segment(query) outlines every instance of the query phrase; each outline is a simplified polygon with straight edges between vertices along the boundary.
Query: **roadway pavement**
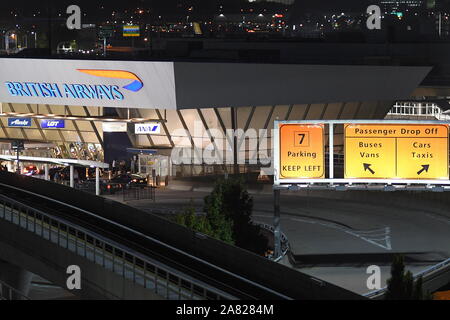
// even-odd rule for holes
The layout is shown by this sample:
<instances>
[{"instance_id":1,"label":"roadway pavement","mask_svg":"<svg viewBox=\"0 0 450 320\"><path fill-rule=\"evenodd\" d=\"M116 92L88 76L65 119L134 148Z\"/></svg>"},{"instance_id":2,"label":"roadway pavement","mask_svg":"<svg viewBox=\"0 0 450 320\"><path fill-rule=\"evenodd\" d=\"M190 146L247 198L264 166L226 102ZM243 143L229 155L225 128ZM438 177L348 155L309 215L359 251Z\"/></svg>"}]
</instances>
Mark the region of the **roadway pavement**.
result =
<instances>
[{"instance_id":1,"label":"roadway pavement","mask_svg":"<svg viewBox=\"0 0 450 320\"><path fill-rule=\"evenodd\" d=\"M306 273L359 293L365 293L369 291L366 286L366 267L373 264L380 265L382 272L382 286L389 277L391 256L394 253L402 253L412 257L406 267L415 273L450 256L450 216L445 215L442 210L435 210L431 207L413 210L402 206L383 203L383 194L380 192L380 203L371 204L355 200L340 200L300 196L295 193L283 192L281 196L281 229L288 237L293 255L300 261L306 256L308 263L295 265L285 258L282 263ZM168 188L156 190L156 201L142 200L127 203L144 211L162 215L172 215L182 211L187 207L193 205L198 213L202 211L203 199L211 190L206 188L195 191L172 190ZM273 225L273 199L270 193L252 193L254 201L253 220ZM343 259L336 259L337 262L323 260L322 257L333 254ZM114 195L112 198L121 201L120 197ZM412 196L409 205L416 200Z\"/></svg>"},{"instance_id":2,"label":"roadway pavement","mask_svg":"<svg viewBox=\"0 0 450 320\"><path fill-rule=\"evenodd\" d=\"M37 275L33 274L30 290L28 296L33 300L79 300L79 298L63 288L53 284L47 280Z\"/></svg>"}]
</instances>

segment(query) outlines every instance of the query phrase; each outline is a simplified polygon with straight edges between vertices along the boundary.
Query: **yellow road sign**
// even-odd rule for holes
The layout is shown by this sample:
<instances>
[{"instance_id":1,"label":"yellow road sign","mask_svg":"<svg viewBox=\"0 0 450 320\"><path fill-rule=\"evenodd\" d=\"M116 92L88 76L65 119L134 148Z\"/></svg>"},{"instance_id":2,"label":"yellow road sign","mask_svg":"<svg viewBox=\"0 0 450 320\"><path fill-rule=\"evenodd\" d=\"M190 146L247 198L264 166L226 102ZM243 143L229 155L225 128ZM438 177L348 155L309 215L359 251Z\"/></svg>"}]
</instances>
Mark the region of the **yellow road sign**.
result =
<instances>
[{"instance_id":1,"label":"yellow road sign","mask_svg":"<svg viewBox=\"0 0 450 320\"><path fill-rule=\"evenodd\" d=\"M395 139L362 138L346 138L345 151L345 178L384 178L393 177L396 175L395 166Z\"/></svg>"},{"instance_id":2,"label":"yellow road sign","mask_svg":"<svg viewBox=\"0 0 450 320\"><path fill-rule=\"evenodd\" d=\"M325 178L324 153L324 126L312 124L280 124L279 128L280 148L280 179L320 178Z\"/></svg>"},{"instance_id":3,"label":"yellow road sign","mask_svg":"<svg viewBox=\"0 0 450 320\"><path fill-rule=\"evenodd\" d=\"M345 178L365 178L428 179L448 179L449 171L448 125L395 124L345 124L345 153L344 157L345 165Z\"/></svg>"}]
</instances>

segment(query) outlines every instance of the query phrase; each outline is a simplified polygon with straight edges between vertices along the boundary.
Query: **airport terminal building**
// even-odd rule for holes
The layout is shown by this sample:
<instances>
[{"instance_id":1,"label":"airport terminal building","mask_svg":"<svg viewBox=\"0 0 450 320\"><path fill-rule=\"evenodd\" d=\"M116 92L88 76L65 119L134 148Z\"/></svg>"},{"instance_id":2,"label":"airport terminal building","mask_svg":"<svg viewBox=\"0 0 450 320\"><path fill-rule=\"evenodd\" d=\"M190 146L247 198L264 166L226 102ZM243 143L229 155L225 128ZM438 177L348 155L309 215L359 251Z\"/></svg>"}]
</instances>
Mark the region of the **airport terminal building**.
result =
<instances>
[{"instance_id":1,"label":"airport terminal building","mask_svg":"<svg viewBox=\"0 0 450 320\"><path fill-rule=\"evenodd\" d=\"M404 265L428 292L449 288L450 270L448 196L449 188L450 56L448 11L441 11L440 2L406 12L370 13L364 1L346 8L331 2L329 7L309 1L233 1L234 7L219 1L151 1L123 2L103 1L101 5L80 0L81 6L60 2L49 8L50 2L0 10L0 81L0 298L30 298L55 289L83 299L277 300L282 299L382 299L389 289L380 287L389 275L389 264L400 254L405 256ZM72 292L69 284L71 268L78 267L80 288ZM365 22L381 20L382 28L371 29ZM368 271L375 266L379 268L377 279Z\"/></svg>"},{"instance_id":2,"label":"airport terminal building","mask_svg":"<svg viewBox=\"0 0 450 320\"><path fill-rule=\"evenodd\" d=\"M395 101L409 99L432 68L427 67L389 66L265 64L170 62L49 59L1 58L0 66L0 100L1 104L0 133L2 154L12 154L10 142L23 139L26 146L25 155L103 161L107 163L140 158L137 171L148 173L155 169L160 175L194 175L235 170L243 172L271 166L272 146L271 138L274 120L383 119ZM342 132L336 132L334 153L340 155L343 149Z\"/></svg>"}]
</instances>

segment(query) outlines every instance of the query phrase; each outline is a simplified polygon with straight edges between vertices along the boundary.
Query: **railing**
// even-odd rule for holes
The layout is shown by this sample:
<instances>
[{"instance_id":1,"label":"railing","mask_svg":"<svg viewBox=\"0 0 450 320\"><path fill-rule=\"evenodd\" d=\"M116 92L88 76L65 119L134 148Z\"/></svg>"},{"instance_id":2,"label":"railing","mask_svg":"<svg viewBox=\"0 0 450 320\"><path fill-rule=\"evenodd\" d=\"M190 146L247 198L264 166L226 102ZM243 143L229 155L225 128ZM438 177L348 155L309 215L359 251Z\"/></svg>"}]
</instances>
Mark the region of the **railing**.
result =
<instances>
[{"instance_id":1,"label":"railing","mask_svg":"<svg viewBox=\"0 0 450 320\"><path fill-rule=\"evenodd\" d=\"M421 276L424 280L424 282L426 281L425 277L429 276L432 273L450 265L450 258L447 259L441 262L414 274L412 278L417 279ZM383 288L363 294L363 296L370 298L371 298L382 295L383 294L387 291L387 287L383 287Z\"/></svg>"},{"instance_id":2,"label":"railing","mask_svg":"<svg viewBox=\"0 0 450 320\"><path fill-rule=\"evenodd\" d=\"M278 257L269 256L268 258L269 258L276 262L280 261L287 253L289 249L289 242L287 236L282 232L280 233L281 249L281 255ZM274 227L271 225L263 223L257 222L251 222L255 225L257 225L264 229L265 229L272 233L274 232Z\"/></svg>"},{"instance_id":3,"label":"railing","mask_svg":"<svg viewBox=\"0 0 450 320\"><path fill-rule=\"evenodd\" d=\"M100 194L104 195L107 194L115 195L121 197L123 201L144 200L151 200L155 201L155 193L156 187L147 185L142 187L138 186L123 187L116 183L110 185L112 189L100 190ZM95 183L88 183L75 183L75 189L93 194L96 194Z\"/></svg>"},{"instance_id":4,"label":"railing","mask_svg":"<svg viewBox=\"0 0 450 320\"><path fill-rule=\"evenodd\" d=\"M155 191L156 187L151 186L148 186L144 187L135 187L123 188L123 190L118 194L122 194L123 198L123 201L142 200L151 200L155 201Z\"/></svg>"},{"instance_id":5,"label":"railing","mask_svg":"<svg viewBox=\"0 0 450 320\"><path fill-rule=\"evenodd\" d=\"M433 103L421 103L416 102L412 103L396 103L389 111L387 115L390 116L396 116L419 117L432 117L438 120L447 121L445 120L450 120L450 115L443 113L441 108L437 105Z\"/></svg>"},{"instance_id":6,"label":"railing","mask_svg":"<svg viewBox=\"0 0 450 320\"><path fill-rule=\"evenodd\" d=\"M162 264L146 256L91 231L60 218L55 217L0 194L0 218L24 229L63 248L67 249L108 270L113 272L134 283L140 285L156 294L171 300L182 300L186 299L195 300L209 300L236 299L234 297Z\"/></svg>"},{"instance_id":7,"label":"railing","mask_svg":"<svg viewBox=\"0 0 450 320\"><path fill-rule=\"evenodd\" d=\"M21 292L4 282L0 280L0 300L31 300L30 298Z\"/></svg>"}]
</instances>

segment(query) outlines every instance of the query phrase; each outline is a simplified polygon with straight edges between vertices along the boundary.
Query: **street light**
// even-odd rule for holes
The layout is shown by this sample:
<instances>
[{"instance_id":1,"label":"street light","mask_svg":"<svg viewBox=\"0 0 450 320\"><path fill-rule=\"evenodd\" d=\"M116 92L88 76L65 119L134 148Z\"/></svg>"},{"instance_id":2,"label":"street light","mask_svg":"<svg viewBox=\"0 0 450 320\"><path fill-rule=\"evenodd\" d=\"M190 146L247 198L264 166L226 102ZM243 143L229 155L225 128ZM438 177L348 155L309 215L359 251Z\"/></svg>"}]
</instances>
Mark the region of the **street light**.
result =
<instances>
[{"instance_id":1,"label":"street light","mask_svg":"<svg viewBox=\"0 0 450 320\"><path fill-rule=\"evenodd\" d=\"M32 31L31 34L34 35L34 48L37 48L37 32Z\"/></svg>"}]
</instances>

